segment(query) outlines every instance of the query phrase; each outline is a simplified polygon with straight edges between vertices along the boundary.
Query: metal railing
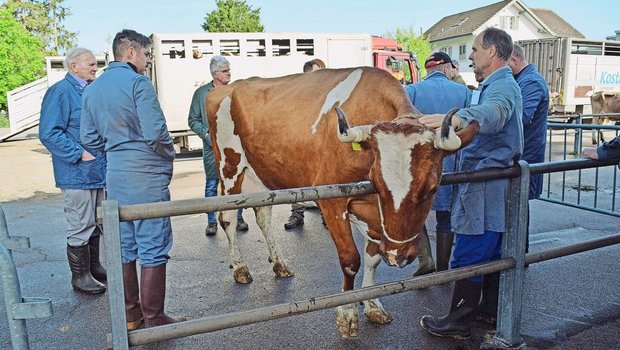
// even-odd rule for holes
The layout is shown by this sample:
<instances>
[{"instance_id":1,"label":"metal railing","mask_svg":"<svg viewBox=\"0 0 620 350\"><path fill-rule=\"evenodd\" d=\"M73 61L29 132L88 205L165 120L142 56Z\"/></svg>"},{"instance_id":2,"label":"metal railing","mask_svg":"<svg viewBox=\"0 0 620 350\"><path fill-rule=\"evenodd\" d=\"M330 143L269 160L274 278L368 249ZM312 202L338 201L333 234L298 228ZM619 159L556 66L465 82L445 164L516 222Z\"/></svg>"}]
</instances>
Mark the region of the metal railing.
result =
<instances>
[{"instance_id":1,"label":"metal railing","mask_svg":"<svg viewBox=\"0 0 620 350\"><path fill-rule=\"evenodd\" d=\"M50 317L53 313L51 299L46 298L22 297L17 270L14 263L11 250L16 249L23 249L30 248L30 242L28 237L13 237L9 236L8 227L3 209L0 206L0 275L2 282L6 307L12 346L14 350L25 350L30 349L27 330L26 319Z\"/></svg>"},{"instance_id":2,"label":"metal railing","mask_svg":"<svg viewBox=\"0 0 620 350\"><path fill-rule=\"evenodd\" d=\"M593 169L593 173L585 173L580 169L567 169L578 171L569 173L563 171L559 174L545 176L545 188L540 199L548 202L605 214L620 217L620 212L616 211L618 207L618 200L615 189L618 181L618 169L614 167L606 169L601 173L598 167ZM620 126L610 126L582 124L548 123L548 130L546 158L548 162L573 159L580 156L582 149L583 130L591 130L595 132L597 144L600 136L598 131L614 131L614 136L619 136ZM604 187L612 188L610 195L601 197Z\"/></svg>"},{"instance_id":3,"label":"metal railing","mask_svg":"<svg viewBox=\"0 0 620 350\"><path fill-rule=\"evenodd\" d=\"M527 202L530 173L548 173L610 165L618 161L600 161L580 159L578 160L535 164L531 166L522 161L514 167L501 169L490 169L472 173L445 174L441 184L450 184L508 178L510 183L507 203L506 228L502 245L502 259L492 262L374 286L306 300L264 307L257 309L195 319L173 324L127 332L126 324L120 253L120 221L182 215L297 202L302 201L361 195L375 192L370 182L312 187L256 193L126 206L119 207L117 201L104 201L102 211L107 252L108 282L112 328L108 346L118 349L208 332L295 315L435 285L470 277L500 271L500 295L496 333L487 343L495 348L511 348L525 346L519 333L522 307L524 269L525 263L533 263L609 245L620 243L620 234L575 245L525 255L527 216Z\"/></svg>"}]
</instances>

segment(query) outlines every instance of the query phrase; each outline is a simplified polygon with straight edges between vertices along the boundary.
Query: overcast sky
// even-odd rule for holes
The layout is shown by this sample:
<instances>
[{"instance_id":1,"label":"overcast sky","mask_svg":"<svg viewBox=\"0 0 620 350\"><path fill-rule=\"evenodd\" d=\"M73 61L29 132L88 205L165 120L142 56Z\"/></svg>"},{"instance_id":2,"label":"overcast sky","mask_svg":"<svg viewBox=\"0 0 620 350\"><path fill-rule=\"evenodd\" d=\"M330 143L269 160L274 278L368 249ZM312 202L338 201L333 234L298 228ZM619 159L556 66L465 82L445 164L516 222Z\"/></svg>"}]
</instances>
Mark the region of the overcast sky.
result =
<instances>
[{"instance_id":1,"label":"overcast sky","mask_svg":"<svg viewBox=\"0 0 620 350\"><path fill-rule=\"evenodd\" d=\"M432 1L408 0L355 0L315 0L309 1L287 0L246 0L254 8L261 8L261 20L266 32L352 32L382 35L397 28L413 28L418 32L426 30L443 17L498 2L497 0L477 0L472 1L454 0ZM65 0L72 13L64 23L69 30L79 32L78 44L100 53L107 51L114 34L124 28L130 28L147 35L159 33L201 32L205 15L215 9L215 0L193 1L189 0L175 1L151 0L108 0L101 2ZM551 9L571 24L589 39L604 40L606 36L614 35L615 30L620 30L620 1L607 0L591 2L571 0L524 0L528 7Z\"/></svg>"}]
</instances>

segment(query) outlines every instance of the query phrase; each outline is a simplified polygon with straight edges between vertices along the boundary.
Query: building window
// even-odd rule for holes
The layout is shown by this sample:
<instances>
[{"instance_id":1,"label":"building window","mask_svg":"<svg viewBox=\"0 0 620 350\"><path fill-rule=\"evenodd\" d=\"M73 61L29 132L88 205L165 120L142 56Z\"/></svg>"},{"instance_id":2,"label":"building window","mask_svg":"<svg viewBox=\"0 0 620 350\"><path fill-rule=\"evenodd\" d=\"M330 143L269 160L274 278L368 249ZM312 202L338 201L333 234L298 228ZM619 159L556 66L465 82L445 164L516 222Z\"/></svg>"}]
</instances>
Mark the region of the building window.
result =
<instances>
[{"instance_id":1,"label":"building window","mask_svg":"<svg viewBox=\"0 0 620 350\"><path fill-rule=\"evenodd\" d=\"M500 28L506 30L516 30L517 28L517 21L515 16L500 16Z\"/></svg>"},{"instance_id":2,"label":"building window","mask_svg":"<svg viewBox=\"0 0 620 350\"><path fill-rule=\"evenodd\" d=\"M469 19L467 18L462 18L458 20L450 27L457 27L461 25Z\"/></svg>"},{"instance_id":3,"label":"building window","mask_svg":"<svg viewBox=\"0 0 620 350\"><path fill-rule=\"evenodd\" d=\"M465 60L466 58L466 45L459 45L459 60Z\"/></svg>"}]
</instances>

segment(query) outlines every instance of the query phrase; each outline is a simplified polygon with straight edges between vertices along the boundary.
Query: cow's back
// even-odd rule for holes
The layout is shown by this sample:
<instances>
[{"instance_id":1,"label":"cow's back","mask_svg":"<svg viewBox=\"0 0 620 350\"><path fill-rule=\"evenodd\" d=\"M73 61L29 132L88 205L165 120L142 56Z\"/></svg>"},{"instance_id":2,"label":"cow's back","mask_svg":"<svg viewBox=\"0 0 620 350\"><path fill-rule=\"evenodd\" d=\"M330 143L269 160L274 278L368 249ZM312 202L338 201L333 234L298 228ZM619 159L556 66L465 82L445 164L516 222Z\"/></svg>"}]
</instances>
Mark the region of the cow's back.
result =
<instances>
[{"instance_id":1,"label":"cow's back","mask_svg":"<svg viewBox=\"0 0 620 350\"><path fill-rule=\"evenodd\" d=\"M211 131L219 137L223 134L217 132L218 128L226 127L239 137L245 156L257 175L268 188L287 188L332 183L358 181L366 179L372 159L369 149L354 150L351 144L341 143L337 137L337 119L334 107L340 107L345 110L351 125L364 125L391 120L400 115L413 113L413 109L400 84L390 75L382 70L367 67L335 70L326 69L313 72L268 79L252 78L212 90L207 99L207 111ZM227 119L233 122L234 127L222 125ZM220 150L214 148L217 160L221 159Z\"/></svg>"}]
</instances>

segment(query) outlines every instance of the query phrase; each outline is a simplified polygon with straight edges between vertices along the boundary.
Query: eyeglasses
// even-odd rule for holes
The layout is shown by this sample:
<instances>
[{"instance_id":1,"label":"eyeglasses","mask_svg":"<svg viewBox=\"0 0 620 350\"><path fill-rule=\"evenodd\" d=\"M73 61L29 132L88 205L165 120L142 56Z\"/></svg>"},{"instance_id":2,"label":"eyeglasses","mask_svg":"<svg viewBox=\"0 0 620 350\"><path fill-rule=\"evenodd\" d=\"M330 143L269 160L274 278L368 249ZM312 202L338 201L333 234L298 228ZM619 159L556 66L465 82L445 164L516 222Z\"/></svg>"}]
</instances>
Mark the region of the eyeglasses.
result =
<instances>
[{"instance_id":1,"label":"eyeglasses","mask_svg":"<svg viewBox=\"0 0 620 350\"><path fill-rule=\"evenodd\" d=\"M219 72L225 73L229 73L230 71L230 69L226 69L224 70L220 70Z\"/></svg>"},{"instance_id":2,"label":"eyeglasses","mask_svg":"<svg viewBox=\"0 0 620 350\"><path fill-rule=\"evenodd\" d=\"M149 51L145 51L145 53L144 53L147 58L152 58L152 53Z\"/></svg>"}]
</instances>

